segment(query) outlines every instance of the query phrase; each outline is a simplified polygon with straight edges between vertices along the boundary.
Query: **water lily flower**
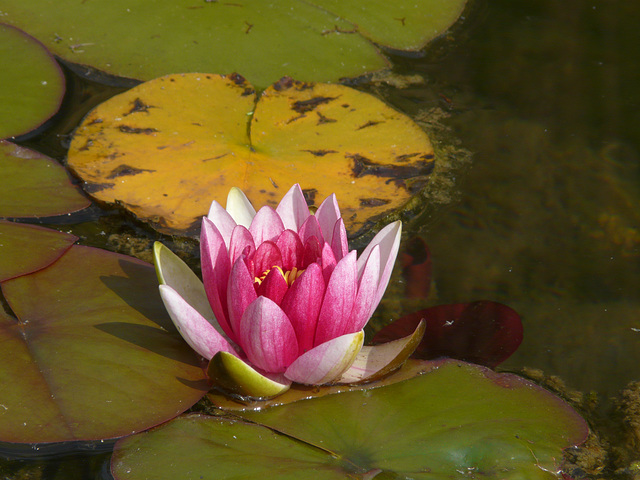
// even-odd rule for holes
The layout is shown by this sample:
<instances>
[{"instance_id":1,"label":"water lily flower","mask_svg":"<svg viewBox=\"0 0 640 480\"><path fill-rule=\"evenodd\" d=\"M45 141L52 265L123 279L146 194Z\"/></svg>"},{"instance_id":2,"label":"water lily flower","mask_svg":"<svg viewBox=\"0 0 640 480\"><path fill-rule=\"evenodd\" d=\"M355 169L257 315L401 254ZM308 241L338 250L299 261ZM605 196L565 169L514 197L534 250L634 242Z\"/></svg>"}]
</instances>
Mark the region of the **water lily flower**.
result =
<instances>
[{"instance_id":1,"label":"water lily flower","mask_svg":"<svg viewBox=\"0 0 640 480\"><path fill-rule=\"evenodd\" d=\"M364 334L363 329L380 301L387 286L399 247L402 223L396 221L382 229L360 255L348 249L347 235L335 195L328 196L313 215L309 210L300 187L294 184L275 209L265 205L257 212L241 190L234 188L229 192L226 209L214 200L208 215L203 218L200 242L203 284L181 259L157 241L154 250L161 296L178 331L194 350L209 361L208 375L220 386L235 393L257 397L270 397L286 391L292 382L313 385L342 382L351 383L383 374L398 366L410 355L422 336L423 328L408 337L376 347L363 347Z\"/></svg>"}]
</instances>

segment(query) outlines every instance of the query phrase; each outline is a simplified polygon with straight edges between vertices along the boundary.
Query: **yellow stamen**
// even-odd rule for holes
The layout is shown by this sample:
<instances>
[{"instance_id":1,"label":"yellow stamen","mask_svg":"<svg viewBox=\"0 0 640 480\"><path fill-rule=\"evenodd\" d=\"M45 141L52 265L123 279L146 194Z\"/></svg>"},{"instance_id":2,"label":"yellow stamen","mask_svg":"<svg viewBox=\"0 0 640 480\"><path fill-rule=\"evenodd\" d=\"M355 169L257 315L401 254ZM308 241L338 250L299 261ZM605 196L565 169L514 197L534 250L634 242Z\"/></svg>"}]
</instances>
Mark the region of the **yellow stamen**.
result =
<instances>
[{"instance_id":1,"label":"yellow stamen","mask_svg":"<svg viewBox=\"0 0 640 480\"><path fill-rule=\"evenodd\" d=\"M277 266L273 266L272 268L265 271L259 276L255 277L254 281L257 285L261 284L272 269L276 268L281 274L289 286L291 286L296 279L304 272L304 269L300 269L300 270L295 267L291 270L284 272L281 267Z\"/></svg>"}]
</instances>

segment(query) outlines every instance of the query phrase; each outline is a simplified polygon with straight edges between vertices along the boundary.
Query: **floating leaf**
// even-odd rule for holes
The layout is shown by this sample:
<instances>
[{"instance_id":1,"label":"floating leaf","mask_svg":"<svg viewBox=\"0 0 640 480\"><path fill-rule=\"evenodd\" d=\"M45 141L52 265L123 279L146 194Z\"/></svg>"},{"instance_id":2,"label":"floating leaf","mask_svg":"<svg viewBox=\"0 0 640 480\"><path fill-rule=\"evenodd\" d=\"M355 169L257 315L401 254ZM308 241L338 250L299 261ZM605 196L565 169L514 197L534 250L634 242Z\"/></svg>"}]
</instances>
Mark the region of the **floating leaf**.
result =
<instances>
[{"instance_id":1,"label":"floating leaf","mask_svg":"<svg viewBox=\"0 0 640 480\"><path fill-rule=\"evenodd\" d=\"M22 31L9 25L0 24L0 56L2 60L2 67L0 71L0 127L0 139L24 134L38 127L58 111L65 91L64 75L53 57L42 44Z\"/></svg>"},{"instance_id":2,"label":"floating leaf","mask_svg":"<svg viewBox=\"0 0 640 480\"><path fill-rule=\"evenodd\" d=\"M37 226L0 221L0 282L39 270L51 264L67 251L77 239L75 236Z\"/></svg>"},{"instance_id":3,"label":"floating leaf","mask_svg":"<svg viewBox=\"0 0 640 480\"><path fill-rule=\"evenodd\" d=\"M48 157L37 152L0 139L0 178L2 178L2 188L0 188L0 217L42 217L60 215L82 209L88 206L90 202L73 186L65 169L55 161Z\"/></svg>"},{"instance_id":4,"label":"floating leaf","mask_svg":"<svg viewBox=\"0 0 640 480\"><path fill-rule=\"evenodd\" d=\"M39 443L114 438L149 428L174 417L198 401L208 388L205 374L191 350L175 331L159 297L153 266L132 258L88 247L74 246L54 264L33 274L22 276L2 283L2 290L18 321L4 314L0 318L0 410L0 442Z\"/></svg>"},{"instance_id":5,"label":"floating leaf","mask_svg":"<svg viewBox=\"0 0 640 480\"><path fill-rule=\"evenodd\" d=\"M202 71L221 73L242 72L259 88L263 88L285 75L309 81L336 81L344 77L353 77L385 68L388 64L374 43L407 50L421 49L430 39L442 33L459 17L466 0L326 1L281 0L273 3L260 0L238 0L227 2L201 0L138 2L111 0L107 2L87 2L83 0L58 0L54 3L31 0L4 0L2 9L3 21L25 28L47 45L57 55L75 64L90 65L112 75L147 80L170 73Z\"/></svg>"},{"instance_id":6,"label":"floating leaf","mask_svg":"<svg viewBox=\"0 0 640 480\"><path fill-rule=\"evenodd\" d=\"M276 204L293 183L300 183L309 201L320 200L336 192L349 233L357 234L373 222L405 204L413 194L423 187L433 166L433 150L425 133L411 120L372 96L341 85L311 84L285 79L270 87L257 99L252 87L242 77L199 74L183 74L164 77L148 82L110 99L92 111L77 130L69 150L68 166L85 181L86 190L98 200L125 206L140 218L151 223L164 232L193 234L198 231L201 217L207 213L212 200L223 202L230 187L239 186L256 206Z\"/></svg>"},{"instance_id":7,"label":"floating leaf","mask_svg":"<svg viewBox=\"0 0 640 480\"><path fill-rule=\"evenodd\" d=\"M448 357L467 361L491 367L495 367L507 359L518 349L523 337L523 329L519 314L509 307L496 302L486 301L477 301L468 303L437 306L415 312L396 320L379 331L373 339L374 343L385 343L405 336L413 331L422 319L426 319L426 331L422 341L413 354L413 358L428 359Z\"/></svg>"},{"instance_id":8,"label":"floating leaf","mask_svg":"<svg viewBox=\"0 0 640 480\"><path fill-rule=\"evenodd\" d=\"M519 377L509 374L497 374L485 368L456 361L423 363L423 375L387 386L337 394L240 414L255 424L197 415L181 417L157 429L121 440L117 443L112 461L112 472L116 480L169 479L183 477L187 471L190 477L208 479L261 478L298 479L309 475L321 479L368 478L457 479L479 476L489 479L556 479L562 449L585 441L588 429L582 418L560 399Z\"/></svg>"}]
</instances>

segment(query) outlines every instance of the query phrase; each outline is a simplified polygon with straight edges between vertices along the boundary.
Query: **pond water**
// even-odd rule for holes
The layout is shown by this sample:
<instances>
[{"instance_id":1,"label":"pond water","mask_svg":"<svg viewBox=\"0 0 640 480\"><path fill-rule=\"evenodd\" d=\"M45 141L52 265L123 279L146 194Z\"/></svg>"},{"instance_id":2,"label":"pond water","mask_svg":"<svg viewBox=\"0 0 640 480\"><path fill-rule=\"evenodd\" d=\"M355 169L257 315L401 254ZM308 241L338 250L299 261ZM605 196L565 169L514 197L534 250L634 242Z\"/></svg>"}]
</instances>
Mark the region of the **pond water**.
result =
<instances>
[{"instance_id":1,"label":"pond water","mask_svg":"<svg viewBox=\"0 0 640 480\"><path fill-rule=\"evenodd\" d=\"M640 16L639 2L579 0L477 1L470 3L463 18L448 35L434 42L422 58L393 57L396 74L423 77L424 83L410 83L401 90L383 83L367 87L401 110L418 119L439 117L439 139L471 153L471 160L456 168L451 202L431 208L418 232L429 246L433 260L434 291L423 305L486 299L506 303L521 314L526 331L519 351L501 367L512 371L527 367L561 377L570 388L594 393L603 404L632 380L640 380L640 105L640 37L635 20ZM7 478L100 478L108 454L67 458L64 464L11 462L0 465ZM44 136L24 142L56 157L63 156L66 139L55 134L69 132L83 114L115 91L79 83L64 121ZM97 233L106 224L101 212L93 211L93 221L64 227L87 237L86 243L114 249ZM128 220L110 214L109 225L121 223L114 231L147 234ZM385 299L387 309L398 308L408 313L420 306L399 298Z\"/></svg>"}]
</instances>

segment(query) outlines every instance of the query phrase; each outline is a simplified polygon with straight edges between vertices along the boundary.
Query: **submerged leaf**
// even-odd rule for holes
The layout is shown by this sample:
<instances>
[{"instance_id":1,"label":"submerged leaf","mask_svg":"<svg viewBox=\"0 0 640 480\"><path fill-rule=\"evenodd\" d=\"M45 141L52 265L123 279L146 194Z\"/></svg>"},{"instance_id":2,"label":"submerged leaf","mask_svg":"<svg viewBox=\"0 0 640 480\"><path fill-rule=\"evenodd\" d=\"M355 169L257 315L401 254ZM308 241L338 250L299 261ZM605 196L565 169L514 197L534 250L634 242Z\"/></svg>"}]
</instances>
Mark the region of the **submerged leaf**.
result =
<instances>
[{"instance_id":1,"label":"submerged leaf","mask_svg":"<svg viewBox=\"0 0 640 480\"><path fill-rule=\"evenodd\" d=\"M463 479L476 474L488 479L557 479L562 449L583 442L588 431L585 421L560 399L519 377L509 374L497 374L485 368L456 361L422 363L423 375L390 385L331 395L239 414L253 423L197 415L182 417L154 430L118 441L113 457L112 472L116 480L178 478L188 471L193 478L213 478L217 479L277 477L285 479L303 478L313 471L313 479L373 478L377 472L383 478L411 478L420 480Z\"/></svg>"},{"instance_id":2,"label":"submerged leaf","mask_svg":"<svg viewBox=\"0 0 640 480\"><path fill-rule=\"evenodd\" d=\"M198 231L201 217L207 213L212 200L223 201L231 187L240 187L256 205L274 205L292 184L300 182L309 203L336 193L347 228L353 236L402 205L423 188L434 165L433 150L425 133L413 121L372 96L341 85L313 84L284 79L269 88L259 97L244 79L236 75L181 74L164 77L145 83L113 98L94 109L77 129L69 153L68 166L84 180L86 191L100 201L122 205L163 232L193 234Z\"/></svg>"},{"instance_id":3,"label":"submerged leaf","mask_svg":"<svg viewBox=\"0 0 640 480\"><path fill-rule=\"evenodd\" d=\"M41 443L114 438L149 428L176 416L198 401L208 388L205 375L193 353L176 332L166 314L159 296L153 267L135 259L93 248L74 246L52 265L35 273L2 282L2 292L18 320L3 314L0 318L0 404L4 408L0 417L0 442Z\"/></svg>"},{"instance_id":4,"label":"submerged leaf","mask_svg":"<svg viewBox=\"0 0 640 480\"><path fill-rule=\"evenodd\" d=\"M495 367L511 356L517 349L522 341L523 335L522 323L518 314L508 306L496 302L486 301L477 301L469 303L436 306L412 313L393 322L379 331L372 340L376 343L383 343L403 337L414 330L421 320L426 320L426 331L422 341L413 354L413 358L432 359L440 357L448 357L467 361L491 367Z\"/></svg>"}]
</instances>

